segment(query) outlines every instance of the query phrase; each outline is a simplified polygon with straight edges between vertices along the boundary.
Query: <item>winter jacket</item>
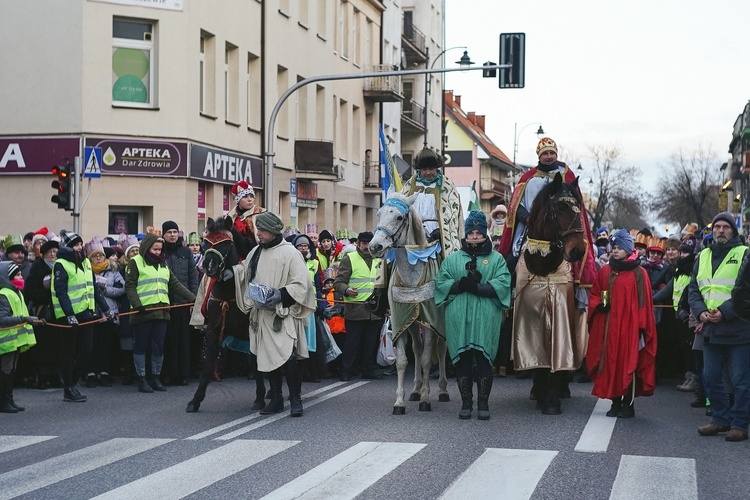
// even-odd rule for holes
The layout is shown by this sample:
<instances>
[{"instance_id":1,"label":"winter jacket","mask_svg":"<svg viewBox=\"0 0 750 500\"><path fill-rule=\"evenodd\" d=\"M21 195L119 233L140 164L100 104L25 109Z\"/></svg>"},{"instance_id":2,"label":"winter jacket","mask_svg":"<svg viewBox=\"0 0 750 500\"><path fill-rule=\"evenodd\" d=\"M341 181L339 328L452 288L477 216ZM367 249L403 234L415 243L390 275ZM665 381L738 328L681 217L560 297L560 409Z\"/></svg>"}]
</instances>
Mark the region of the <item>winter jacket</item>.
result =
<instances>
[{"instance_id":1,"label":"winter jacket","mask_svg":"<svg viewBox=\"0 0 750 500\"><path fill-rule=\"evenodd\" d=\"M119 314L119 303L120 299L125 293L125 281L122 275L118 270L113 268L111 262L107 269L99 275L96 275L95 284L99 288L110 308L112 310Z\"/></svg>"},{"instance_id":2,"label":"winter jacket","mask_svg":"<svg viewBox=\"0 0 750 500\"><path fill-rule=\"evenodd\" d=\"M171 244L165 242L163 246L163 254L165 257L167 266L179 281L194 294L197 293L199 282L197 268L191 252L188 248L182 245L182 240L180 237L175 244ZM178 296L171 290L169 295L170 301L173 305L184 304L188 302L182 297Z\"/></svg>"},{"instance_id":3,"label":"winter jacket","mask_svg":"<svg viewBox=\"0 0 750 500\"><path fill-rule=\"evenodd\" d=\"M733 307L735 314L745 321L750 321L750 253L746 252L735 286L732 292Z\"/></svg>"},{"instance_id":4,"label":"winter jacket","mask_svg":"<svg viewBox=\"0 0 750 500\"><path fill-rule=\"evenodd\" d=\"M28 277L25 281L23 293L30 311L34 315L50 320L54 317L51 309L52 305L50 283L48 280L46 288L44 284L45 277L51 277L52 269L42 258L38 258L33 263Z\"/></svg>"},{"instance_id":5,"label":"winter jacket","mask_svg":"<svg viewBox=\"0 0 750 500\"><path fill-rule=\"evenodd\" d=\"M57 256L57 260L53 269L55 284L55 292L61 308L65 316L57 320L67 325L66 317L73 316L73 307L68 295L68 275L59 261L64 260L75 263L78 258L73 250L66 247L60 247ZM109 306L98 286L94 286L94 297L96 308L106 314L109 310ZM96 311L87 309L75 315L79 322L86 322L97 318ZM95 281L95 277L92 270L92 280Z\"/></svg>"}]
</instances>

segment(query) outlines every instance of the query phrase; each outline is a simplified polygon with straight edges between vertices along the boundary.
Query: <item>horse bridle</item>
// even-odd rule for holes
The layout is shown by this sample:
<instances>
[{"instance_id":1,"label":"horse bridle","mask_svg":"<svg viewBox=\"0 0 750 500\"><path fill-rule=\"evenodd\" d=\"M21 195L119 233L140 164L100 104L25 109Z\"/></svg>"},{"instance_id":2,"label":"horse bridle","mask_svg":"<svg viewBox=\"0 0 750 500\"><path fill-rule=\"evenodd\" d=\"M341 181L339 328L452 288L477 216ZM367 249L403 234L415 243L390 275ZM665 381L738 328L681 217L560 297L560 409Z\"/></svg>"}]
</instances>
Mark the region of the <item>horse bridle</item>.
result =
<instances>
[{"instance_id":1,"label":"horse bridle","mask_svg":"<svg viewBox=\"0 0 750 500\"><path fill-rule=\"evenodd\" d=\"M576 216L571 221L567 229L561 233L557 240L550 242L550 246L557 248L561 253L564 249L565 239L574 234L583 234L585 231L582 223L580 223L580 216ZM553 205L559 201L564 202L571 210L577 214L580 213L580 209L578 205L578 200L571 195L565 194L563 195L553 197ZM549 210L545 216L545 220L549 215L553 222L557 217L557 214L555 210ZM577 220L580 224L576 227L573 227Z\"/></svg>"},{"instance_id":2,"label":"horse bridle","mask_svg":"<svg viewBox=\"0 0 750 500\"><path fill-rule=\"evenodd\" d=\"M375 229L376 234L379 231L385 234L386 237L391 240L391 246L400 239L401 235L405 230L408 231L408 218L404 216L403 222L395 232L391 232L386 228L382 226L377 226ZM396 208L401 215L407 216L409 210L409 206L405 201L394 198L390 198L385 201L384 206L390 206Z\"/></svg>"},{"instance_id":3,"label":"horse bridle","mask_svg":"<svg viewBox=\"0 0 750 500\"><path fill-rule=\"evenodd\" d=\"M221 258L218 271L219 276L222 274L225 268L225 263L228 256L232 248L231 244L228 248L225 254L223 254L214 248L217 245L225 241L231 240L230 236L214 242L206 238L203 238L203 241L211 244L211 247L204 252L204 259L210 253L216 254Z\"/></svg>"}]
</instances>

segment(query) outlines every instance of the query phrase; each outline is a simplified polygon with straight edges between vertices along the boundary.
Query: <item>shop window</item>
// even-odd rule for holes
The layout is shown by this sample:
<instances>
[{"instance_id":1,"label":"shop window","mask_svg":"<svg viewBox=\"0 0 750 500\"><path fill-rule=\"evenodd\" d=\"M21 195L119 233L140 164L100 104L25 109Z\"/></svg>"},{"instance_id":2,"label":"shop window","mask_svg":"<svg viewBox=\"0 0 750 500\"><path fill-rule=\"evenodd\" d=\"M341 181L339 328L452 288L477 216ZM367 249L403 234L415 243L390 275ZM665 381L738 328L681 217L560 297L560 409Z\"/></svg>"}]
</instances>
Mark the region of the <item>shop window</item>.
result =
<instances>
[{"instance_id":1,"label":"shop window","mask_svg":"<svg viewBox=\"0 0 750 500\"><path fill-rule=\"evenodd\" d=\"M156 23L146 20L113 18L112 68L112 99L114 104L128 107L153 108L157 107L157 92L155 40Z\"/></svg>"}]
</instances>

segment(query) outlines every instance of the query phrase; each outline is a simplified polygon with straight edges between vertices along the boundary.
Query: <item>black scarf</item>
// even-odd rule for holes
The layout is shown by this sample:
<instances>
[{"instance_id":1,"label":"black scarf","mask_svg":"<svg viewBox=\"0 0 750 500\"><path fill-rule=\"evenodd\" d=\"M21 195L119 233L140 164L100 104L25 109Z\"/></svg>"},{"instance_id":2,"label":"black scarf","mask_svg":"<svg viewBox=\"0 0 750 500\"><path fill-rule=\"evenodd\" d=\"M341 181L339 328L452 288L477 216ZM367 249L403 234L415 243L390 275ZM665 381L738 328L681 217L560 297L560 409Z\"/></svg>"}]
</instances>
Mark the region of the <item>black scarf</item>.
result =
<instances>
[{"instance_id":1,"label":"black scarf","mask_svg":"<svg viewBox=\"0 0 750 500\"><path fill-rule=\"evenodd\" d=\"M546 173L548 173L559 168L560 166L559 161L556 161L550 165L546 165L538 164L537 168L542 171Z\"/></svg>"},{"instance_id":2,"label":"black scarf","mask_svg":"<svg viewBox=\"0 0 750 500\"><path fill-rule=\"evenodd\" d=\"M159 264L164 263L165 257L163 253L156 255L147 250L144 260L146 261L146 263L155 267L158 267Z\"/></svg>"},{"instance_id":3,"label":"black scarf","mask_svg":"<svg viewBox=\"0 0 750 500\"><path fill-rule=\"evenodd\" d=\"M691 275L694 266L695 258L695 254L691 254L686 257L682 258L678 258L675 268L675 276L686 275Z\"/></svg>"},{"instance_id":4,"label":"black scarf","mask_svg":"<svg viewBox=\"0 0 750 500\"><path fill-rule=\"evenodd\" d=\"M488 255L492 250L492 244L490 240L486 238L483 243L479 244L470 244L466 242L466 238L461 240L462 250L464 251L472 257L472 260L476 260L477 256Z\"/></svg>"},{"instance_id":5,"label":"black scarf","mask_svg":"<svg viewBox=\"0 0 750 500\"><path fill-rule=\"evenodd\" d=\"M638 258L631 261L624 259L618 259L610 258L609 263L611 269L618 272L632 270L640 265Z\"/></svg>"},{"instance_id":6,"label":"black scarf","mask_svg":"<svg viewBox=\"0 0 750 500\"><path fill-rule=\"evenodd\" d=\"M274 239L267 243L259 243L259 247L251 259L249 267L250 273L249 282L253 282L257 271L257 267L260 257L261 253L263 249L271 248L281 243L283 239L281 234L279 234L274 237Z\"/></svg>"}]
</instances>

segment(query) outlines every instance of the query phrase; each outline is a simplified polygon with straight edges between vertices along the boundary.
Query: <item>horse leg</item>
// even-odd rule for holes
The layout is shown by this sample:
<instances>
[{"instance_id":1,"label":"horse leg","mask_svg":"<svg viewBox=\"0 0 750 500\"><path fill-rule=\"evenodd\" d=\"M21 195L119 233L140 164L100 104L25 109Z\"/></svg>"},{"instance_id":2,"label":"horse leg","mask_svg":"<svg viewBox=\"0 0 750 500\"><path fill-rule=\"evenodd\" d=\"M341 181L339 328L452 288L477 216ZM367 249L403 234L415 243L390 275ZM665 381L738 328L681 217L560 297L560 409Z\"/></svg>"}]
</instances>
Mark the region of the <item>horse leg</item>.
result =
<instances>
[{"instance_id":1,"label":"horse leg","mask_svg":"<svg viewBox=\"0 0 750 500\"><path fill-rule=\"evenodd\" d=\"M412 342L412 349L415 359L415 366L414 383L412 391L409 398L409 401L419 401L421 398L421 389L423 382L423 372L421 364L421 358L424 351L424 344L421 325L417 324L412 324L408 329ZM425 377L429 379L429 370Z\"/></svg>"},{"instance_id":2,"label":"horse leg","mask_svg":"<svg viewBox=\"0 0 750 500\"><path fill-rule=\"evenodd\" d=\"M436 342L435 342L438 359L440 377L438 382L439 386L439 402L450 402L450 397L447 388L446 361L447 345L446 340L436 335Z\"/></svg>"},{"instance_id":3,"label":"horse leg","mask_svg":"<svg viewBox=\"0 0 750 500\"><path fill-rule=\"evenodd\" d=\"M433 344L436 336L428 327L423 327L424 336L423 339L424 340L422 352L419 360L422 370L423 377L422 381L422 385L420 389L420 398L419 411L431 411L430 394L430 380L429 375L432 365Z\"/></svg>"},{"instance_id":4,"label":"horse leg","mask_svg":"<svg viewBox=\"0 0 750 500\"><path fill-rule=\"evenodd\" d=\"M192 413L198 411L205 397L207 387L212 378L215 361L218 355L219 344L218 335L214 328L209 327L206 331L206 349L202 367L198 386L191 401L187 404L186 412Z\"/></svg>"},{"instance_id":5,"label":"horse leg","mask_svg":"<svg viewBox=\"0 0 750 500\"><path fill-rule=\"evenodd\" d=\"M405 394L404 387L404 377L408 362L408 359L406 353L407 341L407 337L404 331L396 341L394 346L396 353L397 382L396 401L394 404L393 415L401 415L405 414L405 407L404 398Z\"/></svg>"}]
</instances>

